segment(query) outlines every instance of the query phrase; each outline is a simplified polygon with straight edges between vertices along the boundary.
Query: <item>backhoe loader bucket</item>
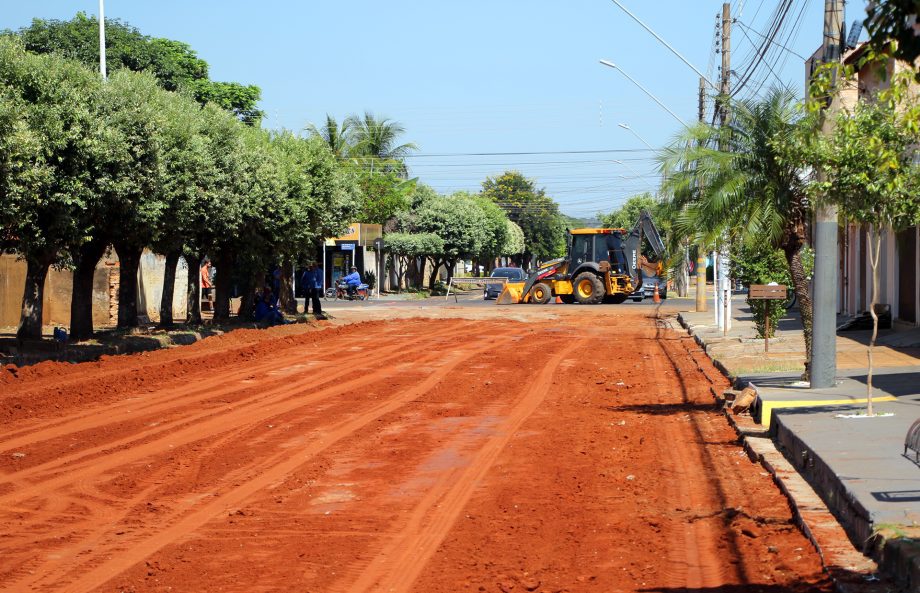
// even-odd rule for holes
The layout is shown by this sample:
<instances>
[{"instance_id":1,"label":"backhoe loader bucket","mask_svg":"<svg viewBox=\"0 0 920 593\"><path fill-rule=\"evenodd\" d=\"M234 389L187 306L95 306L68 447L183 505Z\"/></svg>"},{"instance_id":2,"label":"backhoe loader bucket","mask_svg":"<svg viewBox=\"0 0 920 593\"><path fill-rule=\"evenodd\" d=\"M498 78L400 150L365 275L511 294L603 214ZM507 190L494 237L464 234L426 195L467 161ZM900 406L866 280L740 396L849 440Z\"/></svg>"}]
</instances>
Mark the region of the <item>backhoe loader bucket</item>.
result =
<instances>
[{"instance_id":1,"label":"backhoe loader bucket","mask_svg":"<svg viewBox=\"0 0 920 593\"><path fill-rule=\"evenodd\" d=\"M502 291L496 301L496 304L500 305L515 304L522 302L523 298L523 290L525 286L525 282L515 282L511 283L506 283Z\"/></svg>"}]
</instances>

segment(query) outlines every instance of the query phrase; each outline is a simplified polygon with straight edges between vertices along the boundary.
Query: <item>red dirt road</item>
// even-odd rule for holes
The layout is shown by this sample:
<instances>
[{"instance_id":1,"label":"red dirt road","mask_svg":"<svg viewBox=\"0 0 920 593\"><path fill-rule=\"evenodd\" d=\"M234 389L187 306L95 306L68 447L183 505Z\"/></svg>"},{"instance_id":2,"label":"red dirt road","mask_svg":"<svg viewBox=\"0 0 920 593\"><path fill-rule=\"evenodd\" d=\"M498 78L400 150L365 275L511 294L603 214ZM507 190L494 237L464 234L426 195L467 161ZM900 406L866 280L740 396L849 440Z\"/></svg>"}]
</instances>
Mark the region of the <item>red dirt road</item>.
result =
<instances>
[{"instance_id":1,"label":"red dirt road","mask_svg":"<svg viewBox=\"0 0 920 593\"><path fill-rule=\"evenodd\" d=\"M735 593L831 590L816 553L792 523L789 507L766 473L747 459L723 417L714 409L710 386L724 388L723 381L692 341L646 317L651 309L621 309L591 318L578 311L526 323L505 320L417 319L371 322L314 332L295 325L264 331L240 331L183 348L78 365L47 363L0 375L0 591L344 592L579 592L721 590Z\"/></svg>"}]
</instances>

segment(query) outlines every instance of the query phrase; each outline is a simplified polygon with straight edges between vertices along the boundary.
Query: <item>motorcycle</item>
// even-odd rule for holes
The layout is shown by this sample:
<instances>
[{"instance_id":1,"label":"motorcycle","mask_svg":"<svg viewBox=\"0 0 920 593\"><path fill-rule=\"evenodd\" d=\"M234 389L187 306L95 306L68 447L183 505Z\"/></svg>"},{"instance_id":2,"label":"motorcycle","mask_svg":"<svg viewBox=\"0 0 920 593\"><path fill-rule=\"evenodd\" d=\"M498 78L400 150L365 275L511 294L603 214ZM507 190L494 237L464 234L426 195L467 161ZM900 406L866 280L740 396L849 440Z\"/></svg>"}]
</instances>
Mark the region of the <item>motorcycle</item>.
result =
<instances>
[{"instance_id":1,"label":"motorcycle","mask_svg":"<svg viewBox=\"0 0 920 593\"><path fill-rule=\"evenodd\" d=\"M353 293L349 293L348 284L339 282L333 287L328 287L325 293L325 299L329 301L340 300L356 300L363 301L368 299L370 292L369 286L365 283L360 284L355 288Z\"/></svg>"}]
</instances>

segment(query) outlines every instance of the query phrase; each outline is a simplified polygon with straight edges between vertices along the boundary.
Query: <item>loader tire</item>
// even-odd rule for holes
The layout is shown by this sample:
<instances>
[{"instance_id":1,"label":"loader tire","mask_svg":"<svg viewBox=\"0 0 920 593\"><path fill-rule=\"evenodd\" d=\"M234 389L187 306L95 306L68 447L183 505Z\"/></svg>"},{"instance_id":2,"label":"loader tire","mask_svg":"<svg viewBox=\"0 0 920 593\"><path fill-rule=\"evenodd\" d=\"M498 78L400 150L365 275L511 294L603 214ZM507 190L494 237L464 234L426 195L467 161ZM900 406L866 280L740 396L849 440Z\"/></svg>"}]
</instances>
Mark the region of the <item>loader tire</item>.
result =
<instances>
[{"instance_id":1,"label":"loader tire","mask_svg":"<svg viewBox=\"0 0 920 593\"><path fill-rule=\"evenodd\" d=\"M530 302L538 304L547 304L552 298L552 289L546 284L542 282L535 284L531 290L531 297Z\"/></svg>"},{"instance_id":2,"label":"loader tire","mask_svg":"<svg viewBox=\"0 0 920 593\"><path fill-rule=\"evenodd\" d=\"M605 294L603 283L597 275L591 272L583 272L576 277L573 285L575 298L578 303L583 304L597 304L601 302Z\"/></svg>"}]
</instances>

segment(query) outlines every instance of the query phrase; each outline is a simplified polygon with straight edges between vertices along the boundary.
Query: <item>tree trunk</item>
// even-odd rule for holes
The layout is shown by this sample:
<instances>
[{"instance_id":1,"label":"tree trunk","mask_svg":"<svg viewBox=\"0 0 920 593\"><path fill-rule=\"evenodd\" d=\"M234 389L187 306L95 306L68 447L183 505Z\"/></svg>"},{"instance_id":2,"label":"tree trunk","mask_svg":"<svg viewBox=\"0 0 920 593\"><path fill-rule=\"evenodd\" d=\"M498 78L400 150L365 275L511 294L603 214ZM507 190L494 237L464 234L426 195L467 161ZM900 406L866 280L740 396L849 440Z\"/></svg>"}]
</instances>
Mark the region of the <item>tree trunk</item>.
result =
<instances>
[{"instance_id":1,"label":"tree trunk","mask_svg":"<svg viewBox=\"0 0 920 593\"><path fill-rule=\"evenodd\" d=\"M214 261L216 269L215 287L214 318L215 321L224 321L228 320L230 316L231 264L233 258L231 254L224 252L219 252Z\"/></svg>"},{"instance_id":2,"label":"tree trunk","mask_svg":"<svg viewBox=\"0 0 920 593\"><path fill-rule=\"evenodd\" d=\"M186 320L188 324L199 325L202 323L201 310L200 275L200 262L204 259L187 252L183 256L189 269L187 281L187 316Z\"/></svg>"},{"instance_id":3,"label":"tree trunk","mask_svg":"<svg viewBox=\"0 0 920 593\"><path fill-rule=\"evenodd\" d=\"M108 246L108 241L104 239L92 239L80 247L76 255L76 265L73 275L73 283L71 299L70 330L70 339L74 341L81 341L91 338L93 334L93 297L94 277L96 266Z\"/></svg>"},{"instance_id":4,"label":"tree trunk","mask_svg":"<svg viewBox=\"0 0 920 593\"><path fill-rule=\"evenodd\" d=\"M42 254L35 258L27 258L27 268L22 301L21 316L17 334L17 339L42 339L42 323L44 287L48 271L54 260L54 255Z\"/></svg>"},{"instance_id":5,"label":"tree trunk","mask_svg":"<svg viewBox=\"0 0 920 593\"><path fill-rule=\"evenodd\" d=\"M258 274L254 274L247 277L243 283L240 308L238 318L250 321L254 320L254 303L256 287L260 285L261 281Z\"/></svg>"},{"instance_id":6,"label":"tree trunk","mask_svg":"<svg viewBox=\"0 0 920 593\"><path fill-rule=\"evenodd\" d=\"M139 326L138 313L138 271L143 248L131 246L115 242L114 246L120 262L119 285L118 328L132 328Z\"/></svg>"},{"instance_id":7,"label":"tree trunk","mask_svg":"<svg viewBox=\"0 0 920 593\"><path fill-rule=\"evenodd\" d=\"M453 277L456 265L456 260L450 260L446 262L447 272L447 277L446 281L447 285L449 285Z\"/></svg>"},{"instance_id":8,"label":"tree trunk","mask_svg":"<svg viewBox=\"0 0 920 593\"><path fill-rule=\"evenodd\" d=\"M689 257L689 253L686 245L684 248L684 254L677 269L677 278L675 279L675 283L678 296L682 298L688 296L690 280L688 263Z\"/></svg>"},{"instance_id":9,"label":"tree trunk","mask_svg":"<svg viewBox=\"0 0 920 593\"><path fill-rule=\"evenodd\" d=\"M393 272L396 278L396 291L401 293L403 286L403 281L409 264L405 262L403 257L393 255L390 260Z\"/></svg>"},{"instance_id":10,"label":"tree trunk","mask_svg":"<svg viewBox=\"0 0 920 593\"><path fill-rule=\"evenodd\" d=\"M805 372L802 379L806 381L810 380L810 372L809 363L811 359L812 345L813 311L808 279L802 262L801 247L796 246L784 249L795 293L799 304L806 350L806 357Z\"/></svg>"},{"instance_id":11,"label":"tree trunk","mask_svg":"<svg viewBox=\"0 0 920 593\"><path fill-rule=\"evenodd\" d=\"M873 399L873 351L878 332L878 316L875 309L880 288L880 281L878 271L881 243L881 232L874 224L869 235L870 239L867 243L869 259L872 270L872 290L869 309L873 322L873 329L867 350L867 416L874 416Z\"/></svg>"},{"instance_id":12,"label":"tree trunk","mask_svg":"<svg viewBox=\"0 0 920 593\"><path fill-rule=\"evenodd\" d=\"M165 254L165 265L163 289L160 306L160 320L159 325L162 327L170 327L174 324L173 309L175 282L178 261L181 253L178 249ZM188 273L192 273L191 266Z\"/></svg>"},{"instance_id":13,"label":"tree trunk","mask_svg":"<svg viewBox=\"0 0 920 593\"><path fill-rule=\"evenodd\" d=\"M441 266L441 260L436 258L431 258L432 264L432 270L429 275L429 290L433 291L439 274L439 270Z\"/></svg>"},{"instance_id":14,"label":"tree trunk","mask_svg":"<svg viewBox=\"0 0 920 593\"><path fill-rule=\"evenodd\" d=\"M294 286L292 280L294 271L293 262L287 259L282 262L281 271L279 305L280 310L286 314L297 315L297 304L294 293Z\"/></svg>"}]
</instances>

